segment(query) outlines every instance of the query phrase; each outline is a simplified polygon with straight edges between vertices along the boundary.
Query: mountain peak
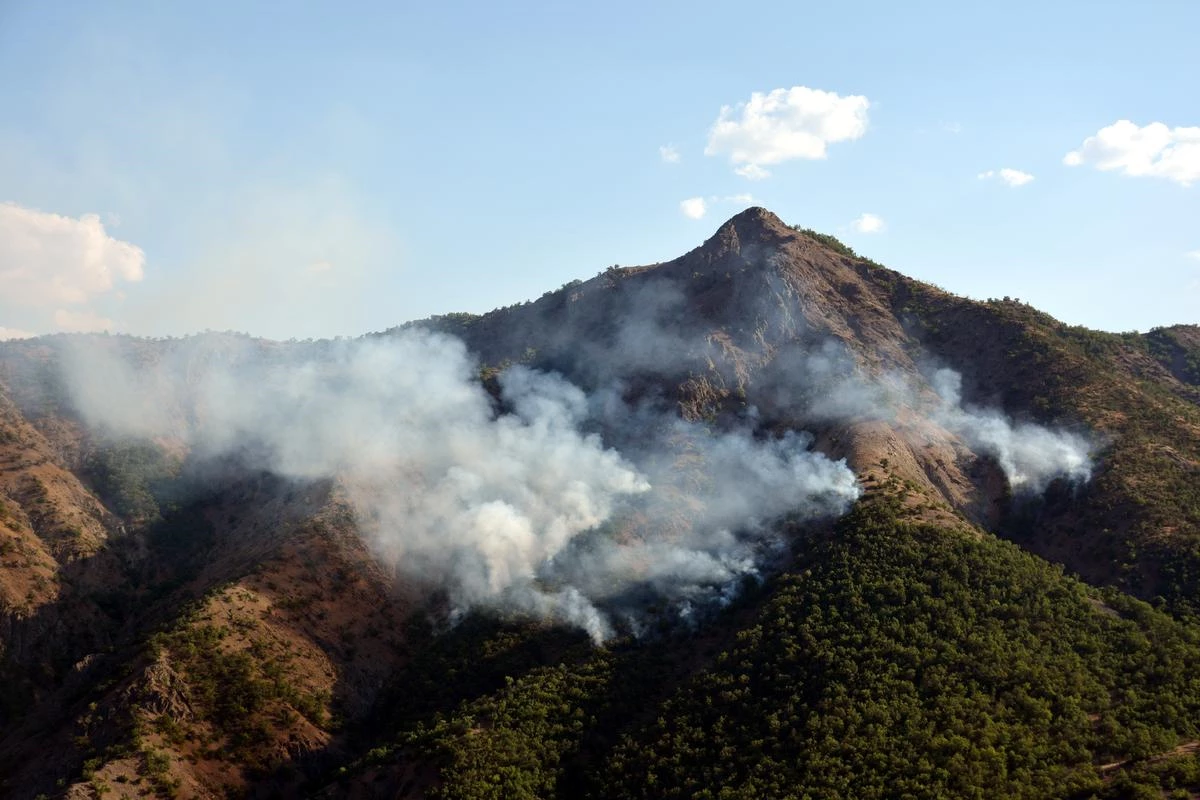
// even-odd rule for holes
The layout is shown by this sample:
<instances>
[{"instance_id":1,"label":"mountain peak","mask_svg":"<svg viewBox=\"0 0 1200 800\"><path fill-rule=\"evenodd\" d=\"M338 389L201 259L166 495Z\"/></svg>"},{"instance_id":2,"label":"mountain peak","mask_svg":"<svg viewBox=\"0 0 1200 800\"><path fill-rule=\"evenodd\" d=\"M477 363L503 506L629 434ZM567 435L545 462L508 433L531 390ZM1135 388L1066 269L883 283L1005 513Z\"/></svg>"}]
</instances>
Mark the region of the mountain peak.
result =
<instances>
[{"instance_id":1,"label":"mountain peak","mask_svg":"<svg viewBox=\"0 0 1200 800\"><path fill-rule=\"evenodd\" d=\"M793 234L793 230L776 215L763 207L751 207L730 218L702 245L701 250L711 258L739 252L746 247L758 247L776 245Z\"/></svg>"},{"instance_id":2,"label":"mountain peak","mask_svg":"<svg viewBox=\"0 0 1200 800\"><path fill-rule=\"evenodd\" d=\"M788 227L778 216L766 208L758 206L753 206L742 211L730 218L722 227L731 225L738 226L756 225L761 226L775 226L784 228Z\"/></svg>"},{"instance_id":3,"label":"mountain peak","mask_svg":"<svg viewBox=\"0 0 1200 800\"><path fill-rule=\"evenodd\" d=\"M754 241L765 237L774 239L791 233L791 228L787 225L775 214L765 208L756 206L743 210L726 221L717 231L714 238L732 234L742 241Z\"/></svg>"}]
</instances>

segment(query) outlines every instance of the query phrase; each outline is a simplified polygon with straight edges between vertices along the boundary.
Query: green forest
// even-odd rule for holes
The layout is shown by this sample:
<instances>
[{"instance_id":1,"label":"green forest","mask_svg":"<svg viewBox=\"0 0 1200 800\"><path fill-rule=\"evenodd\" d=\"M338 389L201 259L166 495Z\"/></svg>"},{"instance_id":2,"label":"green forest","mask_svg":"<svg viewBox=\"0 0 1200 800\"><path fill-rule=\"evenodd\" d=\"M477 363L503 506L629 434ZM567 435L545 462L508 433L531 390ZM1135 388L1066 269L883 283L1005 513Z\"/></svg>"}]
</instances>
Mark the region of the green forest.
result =
<instances>
[{"instance_id":1,"label":"green forest","mask_svg":"<svg viewBox=\"0 0 1200 800\"><path fill-rule=\"evenodd\" d=\"M898 500L881 495L863 502L830 533L803 542L795 565L726 613L713 630L668 634L658 641L596 649L567 635L479 619L443 639L414 671L447 676L432 696L393 708L394 744L377 748L341 777L377 764L413 758L437 764L443 782L434 792L440 798L636 797L719 798L1083 798L1187 796L1200 786L1200 762L1188 747L1200 734L1200 631L1117 591L1092 589L1015 546L978 531L955 531L911 521ZM452 711L435 711L456 694L463 697Z\"/></svg>"}]
</instances>

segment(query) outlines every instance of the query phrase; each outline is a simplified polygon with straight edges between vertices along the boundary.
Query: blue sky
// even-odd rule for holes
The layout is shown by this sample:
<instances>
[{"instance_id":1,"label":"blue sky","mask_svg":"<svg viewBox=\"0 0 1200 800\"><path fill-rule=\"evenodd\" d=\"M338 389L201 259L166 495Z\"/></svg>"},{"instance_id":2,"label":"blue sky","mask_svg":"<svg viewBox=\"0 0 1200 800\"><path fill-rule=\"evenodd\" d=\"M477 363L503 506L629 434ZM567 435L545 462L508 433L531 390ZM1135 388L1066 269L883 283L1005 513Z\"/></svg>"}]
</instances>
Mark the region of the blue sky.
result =
<instances>
[{"instance_id":1,"label":"blue sky","mask_svg":"<svg viewBox=\"0 0 1200 800\"><path fill-rule=\"evenodd\" d=\"M357 334L435 313L485 310L527 299L610 266L658 262L684 253L749 202L772 209L787 221L835 234L867 256L962 295L1019 297L1070 323L1117 331L1200 320L1200 52L1200 4L1193 2L1089 3L761 3L746 11L727 4L609 2L579 9L563 3L41 3L0 2L0 334L104 328L156 335L231 328L279 338Z\"/></svg>"}]
</instances>

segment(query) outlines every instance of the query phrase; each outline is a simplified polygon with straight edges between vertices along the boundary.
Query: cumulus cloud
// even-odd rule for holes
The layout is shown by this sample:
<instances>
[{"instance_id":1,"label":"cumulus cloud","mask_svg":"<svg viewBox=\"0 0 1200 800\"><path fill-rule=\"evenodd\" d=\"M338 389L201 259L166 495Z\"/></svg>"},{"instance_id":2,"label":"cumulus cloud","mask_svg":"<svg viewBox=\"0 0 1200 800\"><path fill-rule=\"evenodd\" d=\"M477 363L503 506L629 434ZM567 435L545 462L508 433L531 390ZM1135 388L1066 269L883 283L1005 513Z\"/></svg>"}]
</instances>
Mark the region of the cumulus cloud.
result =
<instances>
[{"instance_id":1,"label":"cumulus cloud","mask_svg":"<svg viewBox=\"0 0 1200 800\"><path fill-rule=\"evenodd\" d=\"M770 176L770 172L756 164L748 164L734 169L735 173L750 180L761 180Z\"/></svg>"},{"instance_id":2,"label":"cumulus cloud","mask_svg":"<svg viewBox=\"0 0 1200 800\"><path fill-rule=\"evenodd\" d=\"M1185 254L1190 258L1194 260L1200 261L1200 249L1195 250L1191 251Z\"/></svg>"},{"instance_id":3,"label":"cumulus cloud","mask_svg":"<svg viewBox=\"0 0 1200 800\"><path fill-rule=\"evenodd\" d=\"M707 201L701 196L686 199L680 202L680 209L684 216L697 220L702 218L706 215L708 208Z\"/></svg>"},{"instance_id":4,"label":"cumulus cloud","mask_svg":"<svg viewBox=\"0 0 1200 800\"><path fill-rule=\"evenodd\" d=\"M143 279L146 255L138 246L109 236L98 214L85 214L77 218L26 208L14 203L2 203L0 207L0 296L8 303L16 302L36 308L51 308L63 305L83 305L96 296L110 292L119 281L136 282Z\"/></svg>"},{"instance_id":5,"label":"cumulus cloud","mask_svg":"<svg viewBox=\"0 0 1200 800\"><path fill-rule=\"evenodd\" d=\"M687 217L691 219L703 219L714 205L724 204L742 206L748 206L755 203L755 198L749 193L739 193L731 195L711 195L707 197L699 196L686 199L680 203L680 211Z\"/></svg>"},{"instance_id":6,"label":"cumulus cloud","mask_svg":"<svg viewBox=\"0 0 1200 800\"><path fill-rule=\"evenodd\" d=\"M978 179L983 180L988 180L997 178L1007 185L1014 188L1027 184L1036 178L1032 174L1011 168L1003 168L999 170L988 170L977 175Z\"/></svg>"},{"instance_id":7,"label":"cumulus cloud","mask_svg":"<svg viewBox=\"0 0 1200 800\"><path fill-rule=\"evenodd\" d=\"M867 129L869 102L866 97L857 95L846 96L801 86L788 89L780 88L767 93L754 92L748 101L723 107L710 132L705 151L706 155L727 155L738 174L749 179L762 179L770 175L766 167L795 159L822 159L826 157L828 144L860 138Z\"/></svg>"},{"instance_id":8,"label":"cumulus cloud","mask_svg":"<svg viewBox=\"0 0 1200 800\"><path fill-rule=\"evenodd\" d=\"M875 214L869 213L864 213L851 223L855 231L862 233L878 233L883 231L886 227L883 219Z\"/></svg>"},{"instance_id":9,"label":"cumulus cloud","mask_svg":"<svg viewBox=\"0 0 1200 800\"><path fill-rule=\"evenodd\" d=\"M672 164L679 163L681 159L681 155L673 145L665 145L659 147L659 152L661 160L665 163Z\"/></svg>"},{"instance_id":10,"label":"cumulus cloud","mask_svg":"<svg viewBox=\"0 0 1200 800\"><path fill-rule=\"evenodd\" d=\"M1117 170L1126 175L1156 177L1170 180L1185 186L1200 178L1200 127L1170 127L1158 121L1141 127L1129 120L1120 120L1086 138L1079 149L1068 153L1064 158L1064 164L1071 166L1090 165L1105 171Z\"/></svg>"}]
</instances>

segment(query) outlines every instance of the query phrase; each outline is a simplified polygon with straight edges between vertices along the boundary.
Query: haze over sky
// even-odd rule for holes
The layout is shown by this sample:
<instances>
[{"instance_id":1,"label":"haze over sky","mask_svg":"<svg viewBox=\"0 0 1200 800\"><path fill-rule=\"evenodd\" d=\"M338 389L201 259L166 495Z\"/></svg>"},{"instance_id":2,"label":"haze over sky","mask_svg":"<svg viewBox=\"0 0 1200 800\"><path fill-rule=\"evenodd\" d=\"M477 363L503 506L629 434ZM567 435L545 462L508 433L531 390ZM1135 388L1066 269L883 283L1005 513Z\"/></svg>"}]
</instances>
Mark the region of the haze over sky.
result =
<instances>
[{"instance_id":1,"label":"haze over sky","mask_svg":"<svg viewBox=\"0 0 1200 800\"><path fill-rule=\"evenodd\" d=\"M1019 297L1070 323L1121 331L1200 319L1200 2L812 3L598 3L320 3L0 2L0 336L98 328L157 335L230 328L279 338L360 334L438 312L481 311L527 299L615 264L653 263L683 254L747 204L764 205L790 222L834 234L866 256L962 295Z\"/></svg>"}]
</instances>

